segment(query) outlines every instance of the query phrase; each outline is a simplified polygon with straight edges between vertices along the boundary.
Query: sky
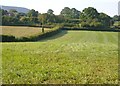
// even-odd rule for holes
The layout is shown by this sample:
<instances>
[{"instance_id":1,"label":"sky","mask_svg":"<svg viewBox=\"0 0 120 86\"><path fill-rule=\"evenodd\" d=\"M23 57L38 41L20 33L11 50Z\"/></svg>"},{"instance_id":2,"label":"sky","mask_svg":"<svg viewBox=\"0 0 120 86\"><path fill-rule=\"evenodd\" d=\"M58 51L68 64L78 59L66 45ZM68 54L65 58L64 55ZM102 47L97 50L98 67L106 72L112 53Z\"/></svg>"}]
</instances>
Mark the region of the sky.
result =
<instances>
[{"instance_id":1,"label":"sky","mask_svg":"<svg viewBox=\"0 0 120 86\"><path fill-rule=\"evenodd\" d=\"M89 7L93 7L97 9L99 13L100 12L103 12L107 14L112 17L112 16L117 15L118 15L118 4L119 0L0 0L0 5L8 6L12 6L23 7L30 9L35 9L35 10L40 12L41 13L46 13L48 9L52 9L56 15L60 14L60 12L64 7L75 8L80 11L81 11L85 8Z\"/></svg>"}]
</instances>

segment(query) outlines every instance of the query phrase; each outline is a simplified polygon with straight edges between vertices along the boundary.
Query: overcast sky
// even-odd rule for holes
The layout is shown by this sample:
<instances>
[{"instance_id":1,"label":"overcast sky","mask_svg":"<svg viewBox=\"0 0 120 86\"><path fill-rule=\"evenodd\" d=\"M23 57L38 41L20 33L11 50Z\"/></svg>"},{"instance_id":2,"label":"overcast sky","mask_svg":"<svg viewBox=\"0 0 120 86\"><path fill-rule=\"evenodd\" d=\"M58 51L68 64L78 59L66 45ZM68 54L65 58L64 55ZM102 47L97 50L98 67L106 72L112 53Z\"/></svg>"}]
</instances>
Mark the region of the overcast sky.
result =
<instances>
[{"instance_id":1,"label":"overcast sky","mask_svg":"<svg viewBox=\"0 0 120 86\"><path fill-rule=\"evenodd\" d=\"M43 13L47 12L48 9L50 9L54 10L54 14L59 14L61 10L65 7L75 8L80 11L81 11L85 8L89 7L93 7L97 9L99 13L100 12L103 12L111 16L117 15L118 13L118 4L119 0L0 0L0 5L11 6L23 7L31 9L36 9L34 10L41 12L39 13Z\"/></svg>"}]
</instances>

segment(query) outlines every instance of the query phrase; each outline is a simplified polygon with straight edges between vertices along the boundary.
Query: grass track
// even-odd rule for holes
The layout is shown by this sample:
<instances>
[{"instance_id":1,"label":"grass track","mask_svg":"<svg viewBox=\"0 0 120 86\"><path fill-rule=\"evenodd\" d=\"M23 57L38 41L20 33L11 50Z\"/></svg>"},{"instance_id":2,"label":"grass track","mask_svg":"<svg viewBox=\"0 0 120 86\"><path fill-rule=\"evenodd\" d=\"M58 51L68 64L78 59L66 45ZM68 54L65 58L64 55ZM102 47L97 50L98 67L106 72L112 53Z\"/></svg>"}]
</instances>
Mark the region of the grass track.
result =
<instances>
[{"instance_id":1,"label":"grass track","mask_svg":"<svg viewBox=\"0 0 120 86\"><path fill-rule=\"evenodd\" d=\"M117 84L118 82L118 33L112 32L100 32L90 31L92 32L86 31L63 31L57 35L53 36L41 41L35 42L27 42L21 43L23 42L15 43L2 43L3 47L2 57L3 73L3 83L7 83L7 84L11 83L24 84L31 83L35 84L42 83L54 83L59 84L59 83L63 84L67 83L71 84L89 84L87 83L102 84L104 83L109 84Z\"/></svg>"}]
</instances>

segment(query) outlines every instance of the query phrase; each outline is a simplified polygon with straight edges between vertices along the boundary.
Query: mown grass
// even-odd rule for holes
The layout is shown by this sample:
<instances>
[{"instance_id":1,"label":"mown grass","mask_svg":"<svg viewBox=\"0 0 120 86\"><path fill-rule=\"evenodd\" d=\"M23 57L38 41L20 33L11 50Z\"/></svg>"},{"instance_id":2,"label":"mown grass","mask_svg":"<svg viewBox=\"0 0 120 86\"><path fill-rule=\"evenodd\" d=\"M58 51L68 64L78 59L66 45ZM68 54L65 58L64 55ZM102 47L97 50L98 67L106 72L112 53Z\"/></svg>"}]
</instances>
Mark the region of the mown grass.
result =
<instances>
[{"instance_id":1,"label":"mown grass","mask_svg":"<svg viewBox=\"0 0 120 86\"><path fill-rule=\"evenodd\" d=\"M74 84L117 84L118 82L118 33L112 32L100 32L90 31L92 32L86 31L62 31L62 32L54 36L41 41L35 42L27 42L21 43L23 42L15 43L16 42L10 43L2 43L2 65L3 71L2 75L3 77L2 79L4 84L26 84L30 83L35 84L42 84L40 83L49 84L67 84L65 83Z\"/></svg>"},{"instance_id":2,"label":"mown grass","mask_svg":"<svg viewBox=\"0 0 120 86\"><path fill-rule=\"evenodd\" d=\"M25 26L27 27L23 26L0 26L0 29L2 29L2 33L0 35L10 35L14 36L18 38L23 37L28 37L36 35L43 33L42 32L41 28L37 27L29 27ZM45 32L50 31L50 29L46 28L45 27Z\"/></svg>"}]
</instances>

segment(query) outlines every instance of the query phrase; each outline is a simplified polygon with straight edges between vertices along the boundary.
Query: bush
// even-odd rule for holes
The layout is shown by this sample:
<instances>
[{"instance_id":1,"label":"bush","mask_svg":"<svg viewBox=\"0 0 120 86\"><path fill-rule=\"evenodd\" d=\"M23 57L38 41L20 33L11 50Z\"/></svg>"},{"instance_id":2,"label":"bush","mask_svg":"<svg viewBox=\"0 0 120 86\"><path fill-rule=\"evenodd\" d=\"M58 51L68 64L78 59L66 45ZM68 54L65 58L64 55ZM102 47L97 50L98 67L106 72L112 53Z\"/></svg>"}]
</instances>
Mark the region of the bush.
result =
<instances>
[{"instance_id":1,"label":"bush","mask_svg":"<svg viewBox=\"0 0 120 86\"><path fill-rule=\"evenodd\" d=\"M93 27L98 28L103 26L101 22L97 22L91 21L92 22L86 21L88 22L81 22L79 26L82 27Z\"/></svg>"},{"instance_id":2,"label":"bush","mask_svg":"<svg viewBox=\"0 0 120 86\"><path fill-rule=\"evenodd\" d=\"M1 40L0 41L5 42L9 42L16 41L15 37L13 36L4 35L0 35L0 39L1 38L3 39Z\"/></svg>"},{"instance_id":3,"label":"bush","mask_svg":"<svg viewBox=\"0 0 120 86\"><path fill-rule=\"evenodd\" d=\"M91 22L90 25L90 27L94 27L98 28L103 26L101 22Z\"/></svg>"},{"instance_id":4,"label":"bush","mask_svg":"<svg viewBox=\"0 0 120 86\"><path fill-rule=\"evenodd\" d=\"M90 27L89 23L87 22L81 22L80 26L83 27Z\"/></svg>"},{"instance_id":5,"label":"bush","mask_svg":"<svg viewBox=\"0 0 120 86\"><path fill-rule=\"evenodd\" d=\"M120 28L120 21L118 21L114 23L113 26L116 28Z\"/></svg>"},{"instance_id":6,"label":"bush","mask_svg":"<svg viewBox=\"0 0 120 86\"><path fill-rule=\"evenodd\" d=\"M79 25L78 24L70 23L64 23L63 26L66 27L78 27Z\"/></svg>"}]
</instances>

